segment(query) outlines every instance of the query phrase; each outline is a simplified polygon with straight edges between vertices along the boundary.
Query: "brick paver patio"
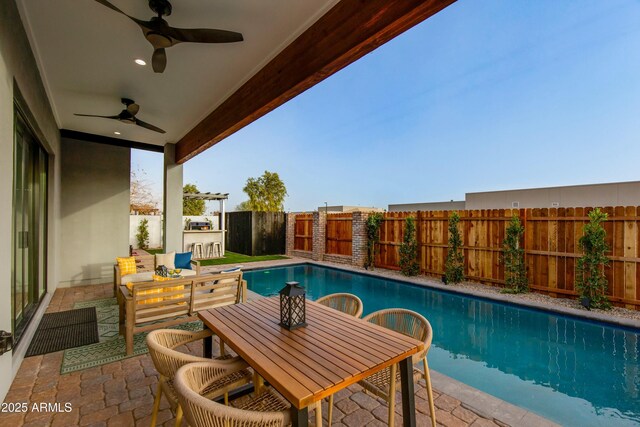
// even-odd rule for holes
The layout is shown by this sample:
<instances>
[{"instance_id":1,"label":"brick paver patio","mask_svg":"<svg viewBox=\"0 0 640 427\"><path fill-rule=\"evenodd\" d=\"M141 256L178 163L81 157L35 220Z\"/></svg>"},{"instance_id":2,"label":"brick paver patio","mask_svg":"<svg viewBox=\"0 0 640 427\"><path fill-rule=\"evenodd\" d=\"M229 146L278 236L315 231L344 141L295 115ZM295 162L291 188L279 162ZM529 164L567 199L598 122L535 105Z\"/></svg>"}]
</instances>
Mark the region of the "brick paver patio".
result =
<instances>
[{"instance_id":1,"label":"brick paver patio","mask_svg":"<svg viewBox=\"0 0 640 427\"><path fill-rule=\"evenodd\" d=\"M24 360L4 402L27 403L30 410L33 403L71 403L71 412L43 412L31 411L15 413L0 413L0 425L7 426L128 426L135 425L148 426L158 379L151 359L147 354L64 375L60 374L63 351L31 357ZM339 427L381 426L386 425L387 413L386 403L363 392L361 387L355 385L336 393L332 425ZM450 426L498 426L493 420L484 418L465 407L460 401L434 390L437 420L439 425ZM53 312L72 309L75 302L112 297L112 284L59 289L55 293L46 312ZM428 401L423 381L416 388L417 426L430 426ZM174 417L167 402L163 399L157 423L167 426L174 426ZM195 354L202 354L202 343L195 343L188 348ZM400 394L398 393L397 413L401 413ZM396 425L401 427L401 416L396 414ZM326 400L323 405L323 415L327 418Z\"/></svg>"}]
</instances>

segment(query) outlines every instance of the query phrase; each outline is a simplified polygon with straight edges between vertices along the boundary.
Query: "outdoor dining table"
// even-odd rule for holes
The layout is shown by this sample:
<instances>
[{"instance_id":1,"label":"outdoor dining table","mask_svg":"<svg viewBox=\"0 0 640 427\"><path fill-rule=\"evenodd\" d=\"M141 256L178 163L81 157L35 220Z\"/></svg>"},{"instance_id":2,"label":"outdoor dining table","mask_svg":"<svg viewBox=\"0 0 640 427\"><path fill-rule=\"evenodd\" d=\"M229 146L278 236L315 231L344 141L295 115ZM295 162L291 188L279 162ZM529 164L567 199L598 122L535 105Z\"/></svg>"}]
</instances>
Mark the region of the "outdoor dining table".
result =
<instances>
[{"instance_id":1,"label":"outdoor dining table","mask_svg":"<svg viewBox=\"0 0 640 427\"><path fill-rule=\"evenodd\" d=\"M412 355L424 350L424 343L396 332L348 315L309 300L306 303L306 326L291 331L280 326L279 297L269 297L246 303L225 306L200 312L199 315L204 324L250 365L254 370L291 403L291 417L293 426L308 426L308 406L398 362L401 378L403 420L404 426L416 426Z\"/></svg>"}]
</instances>

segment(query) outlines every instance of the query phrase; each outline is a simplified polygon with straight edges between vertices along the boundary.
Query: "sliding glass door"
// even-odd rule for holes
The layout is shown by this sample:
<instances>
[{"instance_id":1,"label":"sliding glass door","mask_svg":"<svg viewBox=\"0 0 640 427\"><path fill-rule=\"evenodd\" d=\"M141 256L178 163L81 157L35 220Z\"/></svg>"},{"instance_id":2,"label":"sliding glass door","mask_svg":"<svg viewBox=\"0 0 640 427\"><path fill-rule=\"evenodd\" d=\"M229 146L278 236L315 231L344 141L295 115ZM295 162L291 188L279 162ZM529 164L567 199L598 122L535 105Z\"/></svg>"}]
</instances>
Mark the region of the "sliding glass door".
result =
<instances>
[{"instance_id":1,"label":"sliding glass door","mask_svg":"<svg viewBox=\"0 0 640 427\"><path fill-rule=\"evenodd\" d=\"M47 208L47 175L48 156L31 131L20 113L16 108L14 166L13 224L12 305L13 332L16 342L20 338L46 290L46 260Z\"/></svg>"}]
</instances>

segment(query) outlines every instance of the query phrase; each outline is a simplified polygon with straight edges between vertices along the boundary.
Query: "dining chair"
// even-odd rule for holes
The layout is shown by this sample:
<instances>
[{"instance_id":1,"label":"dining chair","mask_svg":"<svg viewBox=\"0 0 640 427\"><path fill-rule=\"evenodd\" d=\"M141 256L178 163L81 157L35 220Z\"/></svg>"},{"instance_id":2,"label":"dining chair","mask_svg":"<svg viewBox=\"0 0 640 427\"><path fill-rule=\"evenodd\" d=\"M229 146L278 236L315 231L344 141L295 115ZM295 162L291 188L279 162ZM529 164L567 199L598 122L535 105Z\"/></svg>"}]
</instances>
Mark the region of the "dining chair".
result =
<instances>
[{"instance_id":1,"label":"dining chair","mask_svg":"<svg viewBox=\"0 0 640 427\"><path fill-rule=\"evenodd\" d=\"M428 396L432 427L436 427L436 421L433 394L427 359L427 354L431 344L433 335L431 326L427 319L418 313L405 309L385 309L370 314L364 317L364 320L395 331L424 342L426 348L421 352L413 355L413 365L422 361L424 372L414 368L414 382L422 377L425 379ZM400 374L397 363L358 382L366 391L384 399L388 402L388 426L393 427L394 419L396 389L400 386Z\"/></svg>"},{"instance_id":2,"label":"dining chair","mask_svg":"<svg viewBox=\"0 0 640 427\"><path fill-rule=\"evenodd\" d=\"M222 376L199 391L209 399L224 396L225 404L228 400L228 392L252 381L252 373L247 369L248 365L239 357L222 356L220 360L214 360L184 353L175 349L185 344L212 336L212 332L208 330L195 332L172 329L160 329L151 332L147 335L146 340L150 355L155 367L159 374L159 380L152 413L151 425L155 427L162 394L164 394L176 414L176 427L181 425L183 411L178 401L174 386L174 377L179 368L190 363L207 361L218 370L230 373Z\"/></svg>"},{"instance_id":3,"label":"dining chair","mask_svg":"<svg viewBox=\"0 0 640 427\"><path fill-rule=\"evenodd\" d=\"M358 318L363 314L363 304L360 298L353 294L347 293L335 293L333 294L327 295L317 299L316 302L323 305L330 307L342 312Z\"/></svg>"},{"instance_id":4,"label":"dining chair","mask_svg":"<svg viewBox=\"0 0 640 427\"><path fill-rule=\"evenodd\" d=\"M363 304L360 298L354 294L346 293L334 293L322 297L316 300L317 303L321 304L358 318L363 314ZM328 426L331 427L332 422L333 404L333 395L330 395L328 405Z\"/></svg>"},{"instance_id":5,"label":"dining chair","mask_svg":"<svg viewBox=\"0 0 640 427\"><path fill-rule=\"evenodd\" d=\"M263 387L254 393L229 401L229 407L213 401L202 396L202 391L209 388L226 376L233 375L233 370L238 368L230 366L222 367L211 362L199 362L185 365L178 370L175 376L174 384L180 404L184 409L184 414L190 426L195 427L223 426L244 427L282 427L290 425L291 421L290 412L290 404L271 387ZM321 425L320 401L316 405L316 425Z\"/></svg>"}]
</instances>

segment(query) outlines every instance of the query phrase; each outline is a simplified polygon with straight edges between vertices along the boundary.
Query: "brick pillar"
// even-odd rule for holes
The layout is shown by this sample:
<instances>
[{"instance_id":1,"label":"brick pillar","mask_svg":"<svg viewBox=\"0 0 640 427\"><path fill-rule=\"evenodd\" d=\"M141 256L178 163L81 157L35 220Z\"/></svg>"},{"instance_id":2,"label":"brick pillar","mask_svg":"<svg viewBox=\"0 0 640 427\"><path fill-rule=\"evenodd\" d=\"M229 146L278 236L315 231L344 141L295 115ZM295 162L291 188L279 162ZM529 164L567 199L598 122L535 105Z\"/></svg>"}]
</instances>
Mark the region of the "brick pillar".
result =
<instances>
[{"instance_id":1,"label":"brick pillar","mask_svg":"<svg viewBox=\"0 0 640 427\"><path fill-rule=\"evenodd\" d=\"M366 221L368 217L368 213L357 211L359 212L353 212L352 217L352 265L359 267L363 267L366 259Z\"/></svg>"},{"instance_id":2,"label":"brick pillar","mask_svg":"<svg viewBox=\"0 0 640 427\"><path fill-rule=\"evenodd\" d=\"M316 261L322 261L324 257L326 242L326 212L313 212L313 238L312 259Z\"/></svg>"},{"instance_id":3,"label":"brick pillar","mask_svg":"<svg viewBox=\"0 0 640 427\"><path fill-rule=\"evenodd\" d=\"M293 255L295 239L295 223L296 213L286 213L286 240L285 253L288 257Z\"/></svg>"}]
</instances>

